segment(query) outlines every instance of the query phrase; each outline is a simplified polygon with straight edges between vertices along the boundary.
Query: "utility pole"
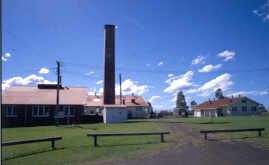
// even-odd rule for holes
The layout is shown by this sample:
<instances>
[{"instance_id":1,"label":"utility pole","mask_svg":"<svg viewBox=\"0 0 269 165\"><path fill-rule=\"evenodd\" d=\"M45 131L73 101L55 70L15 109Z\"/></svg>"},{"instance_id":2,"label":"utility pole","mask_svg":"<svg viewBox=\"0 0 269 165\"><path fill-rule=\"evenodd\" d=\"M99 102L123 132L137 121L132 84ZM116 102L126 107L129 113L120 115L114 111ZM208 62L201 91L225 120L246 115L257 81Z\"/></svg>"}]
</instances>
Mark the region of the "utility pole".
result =
<instances>
[{"instance_id":1,"label":"utility pole","mask_svg":"<svg viewBox=\"0 0 269 165\"><path fill-rule=\"evenodd\" d=\"M58 113L60 108L59 103L59 96L61 84L61 77L60 68L61 66L59 61L56 61L57 65L57 89L56 104L56 108L55 115L56 125L58 125L58 117L56 117Z\"/></svg>"},{"instance_id":2,"label":"utility pole","mask_svg":"<svg viewBox=\"0 0 269 165\"><path fill-rule=\"evenodd\" d=\"M121 73L119 74L120 88L120 104L122 104L122 86Z\"/></svg>"}]
</instances>

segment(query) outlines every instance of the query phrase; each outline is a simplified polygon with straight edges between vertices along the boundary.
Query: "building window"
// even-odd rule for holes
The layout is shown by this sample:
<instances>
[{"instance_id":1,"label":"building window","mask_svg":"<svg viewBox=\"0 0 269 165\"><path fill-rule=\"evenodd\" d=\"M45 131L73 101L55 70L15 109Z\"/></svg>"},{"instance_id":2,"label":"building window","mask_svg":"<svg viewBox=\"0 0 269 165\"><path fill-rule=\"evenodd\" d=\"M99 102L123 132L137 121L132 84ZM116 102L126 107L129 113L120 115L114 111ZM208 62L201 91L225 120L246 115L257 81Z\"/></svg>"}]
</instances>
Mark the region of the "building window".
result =
<instances>
[{"instance_id":1,"label":"building window","mask_svg":"<svg viewBox=\"0 0 269 165\"><path fill-rule=\"evenodd\" d=\"M140 107L136 107L136 111L141 111L141 108Z\"/></svg>"},{"instance_id":2,"label":"building window","mask_svg":"<svg viewBox=\"0 0 269 165\"><path fill-rule=\"evenodd\" d=\"M246 106L242 106L242 112L247 112L247 107Z\"/></svg>"},{"instance_id":3,"label":"building window","mask_svg":"<svg viewBox=\"0 0 269 165\"><path fill-rule=\"evenodd\" d=\"M251 109L252 112L256 112L257 110L256 106L252 106Z\"/></svg>"},{"instance_id":4,"label":"building window","mask_svg":"<svg viewBox=\"0 0 269 165\"><path fill-rule=\"evenodd\" d=\"M7 105L6 108L6 117L17 117L16 111L14 110L14 106L10 105Z\"/></svg>"},{"instance_id":5,"label":"building window","mask_svg":"<svg viewBox=\"0 0 269 165\"><path fill-rule=\"evenodd\" d=\"M237 107L232 107L232 111L235 112L237 111Z\"/></svg>"},{"instance_id":6,"label":"building window","mask_svg":"<svg viewBox=\"0 0 269 165\"><path fill-rule=\"evenodd\" d=\"M73 116L74 114L74 109L72 107L68 106L64 106L64 112L65 116Z\"/></svg>"},{"instance_id":7,"label":"building window","mask_svg":"<svg viewBox=\"0 0 269 165\"><path fill-rule=\"evenodd\" d=\"M32 117L48 117L49 115L49 108L47 106L35 105L32 107Z\"/></svg>"},{"instance_id":8,"label":"building window","mask_svg":"<svg viewBox=\"0 0 269 165\"><path fill-rule=\"evenodd\" d=\"M98 108L96 108L96 113L99 113L100 111L100 109Z\"/></svg>"}]
</instances>

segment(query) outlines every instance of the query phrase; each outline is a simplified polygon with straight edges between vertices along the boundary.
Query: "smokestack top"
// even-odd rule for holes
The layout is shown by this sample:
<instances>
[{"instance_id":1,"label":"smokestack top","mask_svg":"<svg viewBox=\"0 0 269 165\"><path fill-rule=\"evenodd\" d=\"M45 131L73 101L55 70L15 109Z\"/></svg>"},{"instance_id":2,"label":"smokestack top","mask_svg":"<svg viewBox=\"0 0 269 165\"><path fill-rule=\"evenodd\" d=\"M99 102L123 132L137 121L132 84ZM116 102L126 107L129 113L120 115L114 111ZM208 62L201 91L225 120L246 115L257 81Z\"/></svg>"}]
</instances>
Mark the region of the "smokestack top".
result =
<instances>
[{"instance_id":1,"label":"smokestack top","mask_svg":"<svg viewBox=\"0 0 269 165\"><path fill-rule=\"evenodd\" d=\"M103 28L108 29L115 29L115 25L109 24L107 24L103 26L105 27Z\"/></svg>"}]
</instances>

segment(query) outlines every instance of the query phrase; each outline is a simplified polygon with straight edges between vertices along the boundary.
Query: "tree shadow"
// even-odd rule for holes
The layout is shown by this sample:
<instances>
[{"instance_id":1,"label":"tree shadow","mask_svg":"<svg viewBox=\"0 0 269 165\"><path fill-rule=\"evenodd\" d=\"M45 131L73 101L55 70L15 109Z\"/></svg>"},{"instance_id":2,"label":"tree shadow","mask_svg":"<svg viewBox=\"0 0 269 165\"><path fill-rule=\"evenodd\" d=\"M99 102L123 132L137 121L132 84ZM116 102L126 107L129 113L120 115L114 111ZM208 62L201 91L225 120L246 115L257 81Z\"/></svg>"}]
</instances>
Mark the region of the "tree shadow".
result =
<instances>
[{"instance_id":1,"label":"tree shadow","mask_svg":"<svg viewBox=\"0 0 269 165\"><path fill-rule=\"evenodd\" d=\"M50 149L46 149L39 151L35 151L33 152L20 154L13 156L8 157L3 159L3 161L10 160L18 158L20 158L34 155L48 152L60 150L64 150L66 148L64 147L58 147L60 148Z\"/></svg>"}]
</instances>

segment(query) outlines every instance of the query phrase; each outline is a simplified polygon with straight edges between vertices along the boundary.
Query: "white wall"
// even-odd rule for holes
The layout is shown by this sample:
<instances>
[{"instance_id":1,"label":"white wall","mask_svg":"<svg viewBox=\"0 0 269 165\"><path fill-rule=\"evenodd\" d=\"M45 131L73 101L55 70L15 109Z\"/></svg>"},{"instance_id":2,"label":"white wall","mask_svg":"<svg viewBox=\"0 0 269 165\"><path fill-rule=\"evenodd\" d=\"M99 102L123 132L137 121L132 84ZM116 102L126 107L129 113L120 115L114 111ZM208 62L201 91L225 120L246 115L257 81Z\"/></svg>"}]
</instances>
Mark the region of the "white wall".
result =
<instances>
[{"instance_id":1,"label":"white wall","mask_svg":"<svg viewBox=\"0 0 269 165\"><path fill-rule=\"evenodd\" d=\"M194 117L201 117L201 111L199 111L195 110L194 113Z\"/></svg>"},{"instance_id":2,"label":"white wall","mask_svg":"<svg viewBox=\"0 0 269 165\"><path fill-rule=\"evenodd\" d=\"M200 111L195 110L194 113L194 117L217 117L217 113L216 110L198 110Z\"/></svg>"},{"instance_id":3,"label":"white wall","mask_svg":"<svg viewBox=\"0 0 269 165\"><path fill-rule=\"evenodd\" d=\"M104 123L108 124L109 123L118 123L127 122L128 118L128 110L126 108L116 107L106 107L105 109L104 107L103 114L103 119Z\"/></svg>"},{"instance_id":4,"label":"white wall","mask_svg":"<svg viewBox=\"0 0 269 165\"><path fill-rule=\"evenodd\" d=\"M145 107L129 107L128 110L128 112L130 116L128 117L133 118L146 118L147 116L147 114L144 108Z\"/></svg>"}]
</instances>

